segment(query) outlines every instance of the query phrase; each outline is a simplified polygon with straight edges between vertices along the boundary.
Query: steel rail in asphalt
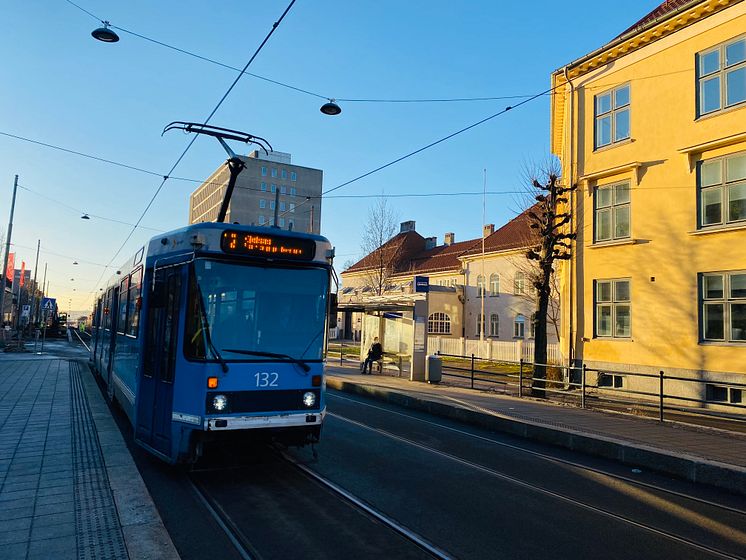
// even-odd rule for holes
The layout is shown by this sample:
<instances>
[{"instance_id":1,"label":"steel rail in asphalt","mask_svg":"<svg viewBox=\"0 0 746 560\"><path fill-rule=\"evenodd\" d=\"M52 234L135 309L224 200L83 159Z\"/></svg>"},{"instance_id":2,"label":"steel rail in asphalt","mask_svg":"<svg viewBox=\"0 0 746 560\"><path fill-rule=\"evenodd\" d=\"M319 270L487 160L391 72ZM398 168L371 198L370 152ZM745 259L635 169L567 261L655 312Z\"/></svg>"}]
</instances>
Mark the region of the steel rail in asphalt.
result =
<instances>
[{"instance_id":1,"label":"steel rail in asphalt","mask_svg":"<svg viewBox=\"0 0 746 560\"><path fill-rule=\"evenodd\" d=\"M187 475L187 480L199 500L233 545L241 557L245 560L261 560L261 556L254 548L246 537L217 502L211 498L207 492L191 476Z\"/></svg>"},{"instance_id":2,"label":"steel rail in asphalt","mask_svg":"<svg viewBox=\"0 0 746 560\"><path fill-rule=\"evenodd\" d=\"M727 552L695 542L687 538L634 520L624 516L587 503L579 501L571 497L522 480L513 476L505 474L485 466L439 450L390 432L369 426L361 422L330 412L330 416L392 439L418 448L422 450L442 457L516 485L554 498L570 504L636 527L709 554L730 560L743 560L743 557L733 555Z\"/></svg>"},{"instance_id":3,"label":"steel rail in asphalt","mask_svg":"<svg viewBox=\"0 0 746 560\"><path fill-rule=\"evenodd\" d=\"M454 557L413 531L377 510L361 499L317 473L282 450L277 450L280 456L297 468L306 475L374 518L434 557L443 560L452 560Z\"/></svg>"},{"instance_id":4,"label":"steel rail in asphalt","mask_svg":"<svg viewBox=\"0 0 746 560\"><path fill-rule=\"evenodd\" d=\"M85 343L80 335L77 330L73 330L74 334L75 333L79 340L81 342L88 352L90 352L90 347Z\"/></svg>"},{"instance_id":5,"label":"steel rail in asphalt","mask_svg":"<svg viewBox=\"0 0 746 560\"><path fill-rule=\"evenodd\" d=\"M426 424L438 427L451 432L463 435L499 446L522 452L555 463L573 467L582 470L595 473L652 490L667 494L740 515L746 516L746 511L738 508L722 504L674 490L669 489L619 474L560 458L512 444L495 440L491 438L472 433L411 415L354 399L327 392L326 396L331 397L361 405L392 414L400 416Z\"/></svg>"}]
</instances>

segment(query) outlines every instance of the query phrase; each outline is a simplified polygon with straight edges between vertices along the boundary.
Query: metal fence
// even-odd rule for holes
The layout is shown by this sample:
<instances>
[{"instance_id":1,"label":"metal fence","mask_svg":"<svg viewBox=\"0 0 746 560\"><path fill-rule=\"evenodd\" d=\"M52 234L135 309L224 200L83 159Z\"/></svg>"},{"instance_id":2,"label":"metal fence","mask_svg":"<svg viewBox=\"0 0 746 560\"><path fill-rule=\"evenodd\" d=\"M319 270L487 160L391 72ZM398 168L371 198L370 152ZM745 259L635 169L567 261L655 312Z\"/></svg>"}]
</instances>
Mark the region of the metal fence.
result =
<instances>
[{"instance_id":1,"label":"metal fence","mask_svg":"<svg viewBox=\"0 0 746 560\"><path fill-rule=\"evenodd\" d=\"M434 336L428 336L428 354L434 354L441 353L445 355L469 356L473 354L478 358L496 361L517 362L522 359L527 361L533 358L534 342L530 340L503 341L488 339L483 341L460 338L449 338ZM554 364L562 364L563 360L558 344L547 344L547 360Z\"/></svg>"},{"instance_id":2,"label":"metal fence","mask_svg":"<svg viewBox=\"0 0 746 560\"><path fill-rule=\"evenodd\" d=\"M614 371L554 364L537 364L521 359L514 361L491 360L474 354L464 355L438 352L443 359L442 376L456 379L459 385L482 389L489 388L517 397L538 396L584 408L594 408L654 417L661 421L667 418L740 430L746 429L746 384L712 379L698 379L665 374L663 369L656 374ZM541 365L545 371L545 378L534 378L533 371Z\"/></svg>"}]
</instances>

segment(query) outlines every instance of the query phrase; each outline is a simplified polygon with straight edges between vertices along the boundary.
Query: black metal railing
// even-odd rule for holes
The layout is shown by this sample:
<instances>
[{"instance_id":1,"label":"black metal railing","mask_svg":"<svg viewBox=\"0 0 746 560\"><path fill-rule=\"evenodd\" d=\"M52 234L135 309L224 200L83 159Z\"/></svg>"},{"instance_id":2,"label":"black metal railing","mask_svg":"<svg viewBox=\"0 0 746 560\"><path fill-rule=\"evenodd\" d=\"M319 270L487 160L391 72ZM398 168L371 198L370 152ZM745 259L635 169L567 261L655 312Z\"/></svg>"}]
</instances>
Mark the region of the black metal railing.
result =
<instances>
[{"instance_id":1,"label":"black metal railing","mask_svg":"<svg viewBox=\"0 0 746 560\"><path fill-rule=\"evenodd\" d=\"M720 421L730 429L729 423L742 430L746 429L746 384L716 379L698 379L665 374L662 369L657 373L647 373L590 368L583 364L579 366L566 366L555 364L539 364L519 359L518 363L492 360L474 355L453 355L437 352L443 359L442 376L468 381L469 388L501 386L503 392L522 398L528 396L537 396L587 408L609 409L617 411L656 416L661 423L666 417L666 413L678 413L682 416L708 418L710 423ZM691 396L708 392L707 385L716 386L725 391L727 401ZM626 378L648 379L650 383L637 383L635 388L624 387ZM546 375L540 378L534 376L534 370L541 365ZM672 387L673 382L680 385Z\"/></svg>"}]
</instances>

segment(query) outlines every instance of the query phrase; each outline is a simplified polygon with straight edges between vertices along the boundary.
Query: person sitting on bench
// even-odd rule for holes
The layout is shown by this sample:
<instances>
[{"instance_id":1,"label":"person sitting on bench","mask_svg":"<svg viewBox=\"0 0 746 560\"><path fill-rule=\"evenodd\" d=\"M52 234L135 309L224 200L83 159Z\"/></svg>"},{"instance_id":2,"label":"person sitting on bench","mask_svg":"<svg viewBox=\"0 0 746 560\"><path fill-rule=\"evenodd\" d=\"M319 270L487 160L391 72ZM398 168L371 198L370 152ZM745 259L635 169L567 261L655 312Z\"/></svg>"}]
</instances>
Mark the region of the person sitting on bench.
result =
<instances>
[{"instance_id":1,"label":"person sitting on bench","mask_svg":"<svg viewBox=\"0 0 746 560\"><path fill-rule=\"evenodd\" d=\"M368 374L372 374L373 363L382 359L383 355L383 349L378 337L374 337L374 341L369 350L366 358L362 365L361 370L361 374L366 374L366 369Z\"/></svg>"}]
</instances>

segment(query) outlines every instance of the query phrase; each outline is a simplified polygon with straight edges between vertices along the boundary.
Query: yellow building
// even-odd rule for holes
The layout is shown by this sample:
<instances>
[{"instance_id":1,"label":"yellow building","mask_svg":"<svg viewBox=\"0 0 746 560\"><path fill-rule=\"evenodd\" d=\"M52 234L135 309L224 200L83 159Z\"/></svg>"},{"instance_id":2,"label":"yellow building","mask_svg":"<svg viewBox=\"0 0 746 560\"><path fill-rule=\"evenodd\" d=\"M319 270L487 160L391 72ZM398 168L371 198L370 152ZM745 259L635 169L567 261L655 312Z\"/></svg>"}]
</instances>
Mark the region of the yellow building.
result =
<instances>
[{"instance_id":1,"label":"yellow building","mask_svg":"<svg viewBox=\"0 0 746 560\"><path fill-rule=\"evenodd\" d=\"M633 377L623 372L657 373L662 369L666 376L700 379L708 383L672 382L665 392L722 403L746 403L746 366L746 3L739 0L668 0L608 44L552 73L552 151L561 158L565 180L578 186L571 200L574 217L572 226L577 234L573 258L563 270L563 353L591 367L621 373L608 378L612 387L651 389L659 380Z\"/></svg>"}]
</instances>

